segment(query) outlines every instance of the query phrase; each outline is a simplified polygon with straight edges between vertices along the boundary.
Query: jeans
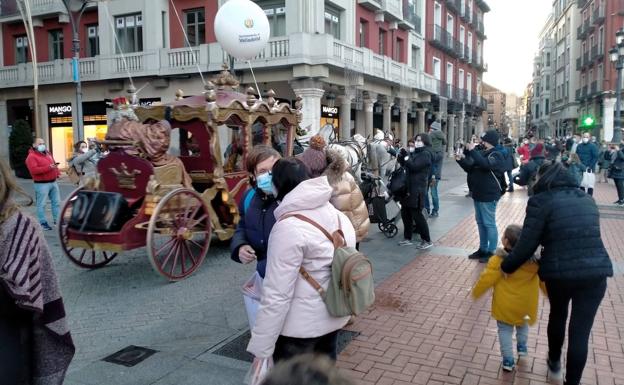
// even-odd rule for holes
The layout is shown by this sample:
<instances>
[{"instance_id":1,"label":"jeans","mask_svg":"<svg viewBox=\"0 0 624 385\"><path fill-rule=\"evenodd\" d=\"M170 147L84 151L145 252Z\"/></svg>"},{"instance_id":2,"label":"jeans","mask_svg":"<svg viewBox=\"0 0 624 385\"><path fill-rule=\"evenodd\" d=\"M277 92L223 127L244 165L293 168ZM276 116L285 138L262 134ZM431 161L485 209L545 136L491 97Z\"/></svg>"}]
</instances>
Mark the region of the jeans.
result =
<instances>
[{"instance_id":1,"label":"jeans","mask_svg":"<svg viewBox=\"0 0 624 385\"><path fill-rule=\"evenodd\" d=\"M436 181L435 185L431 186L429 186L427 192L427 196L425 200L425 209L429 212L431 208L431 205L433 205L433 211L438 212L439 212L439 203L438 186L440 182L441 181L437 180ZM431 196L431 204L430 201L429 196Z\"/></svg>"},{"instance_id":2,"label":"jeans","mask_svg":"<svg viewBox=\"0 0 624 385\"><path fill-rule=\"evenodd\" d=\"M430 234L428 226L426 219L423 214L422 207L418 208L408 207L404 205L401 208L401 215L404 227L404 240L411 240L414 230L419 234L422 240L427 242L431 242Z\"/></svg>"},{"instance_id":3,"label":"jeans","mask_svg":"<svg viewBox=\"0 0 624 385\"><path fill-rule=\"evenodd\" d=\"M526 324L519 326L510 325L501 321L497 321L498 331L501 354L504 359L514 359L513 340L513 332L515 327L516 333L517 345L527 346L529 330L528 324Z\"/></svg>"},{"instance_id":4,"label":"jeans","mask_svg":"<svg viewBox=\"0 0 624 385\"><path fill-rule=\"evenodd\" d=\"M57 182L52 182L50 183L35 183L34 187L36 199L37 212L37 216L40 223L47 223L46 215L45 214L46 201L49 197L51 203L53 222L57 224L60 210L60 191Z\"/></svg>"},{"instance_id":5,"label":"jeans","mask_svg":"<svg viewBox=\"0 0 624 385\"><path fill-rule=\"evenodd\" d=\"M568 328L568 344L566 364L566 376L565 383L571 385L579 385L588 355L588 343L595 316L606 291L607 285L606 278L585 280L546 280L546 286L551 307L550 312L547 332L549 349L549 359L554 362L560 361L565 335L569 306L571 301L570 322Z\"/></svg>"},{"instance_id":6,"label":"jeans","mask_svg":"<svg viewBox=\"0 0 624 385\"><path fill-rule=\"evenodd\" d=\"M624 179L614 179L615 184L618 196L618 201L624 201Z\"/></svg>"},{"instance_id":7,"label":"jeans","mask_svg":"<svg viewBox=\"0 0 624 385\"><path fill-rule=\"evenodd\" d=\"M513 170L508 170L506 172L508 179L508 187L509 191L513 191L514 190L513 175L512 176Z\"/></svg>"},{"instance_id":8,"label":"jeans","mask_svg":"<svg viewBox=\"0 0 624 385\"><path fill-rule=\"evenodd\" d=\"M498 240L498 235L496 223L496 215L497 201L487 202L482 202L474 201L475 214L479 235L480 243L479 250L493 254L497 246Z\"/></svg>"},{"instance_id":9,"label":"jeans","mask_svg":"<svg viewBox=\"0 0 624 385\"><path fill-rule=\"evenodd\" d=\"M308 353L323 354L335 361L337 356L337 339L338 331L334 331L323 336L312 338L302 338L288 337L280 335L277 339L273 356L274 361L276 364L280 361L285 361L295 356Z\"/></svg>"}]
</instances>

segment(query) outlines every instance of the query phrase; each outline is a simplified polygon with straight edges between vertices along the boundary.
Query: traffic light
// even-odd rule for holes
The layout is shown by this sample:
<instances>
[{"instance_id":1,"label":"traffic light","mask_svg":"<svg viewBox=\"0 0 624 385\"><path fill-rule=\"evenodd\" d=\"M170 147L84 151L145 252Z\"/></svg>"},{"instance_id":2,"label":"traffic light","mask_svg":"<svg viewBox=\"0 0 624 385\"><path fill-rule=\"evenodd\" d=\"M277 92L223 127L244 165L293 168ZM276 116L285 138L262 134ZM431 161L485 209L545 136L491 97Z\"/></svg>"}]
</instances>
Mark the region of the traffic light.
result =
<instances>
[{"instance_id":1,"label":"traffic light","mask_svg":"<svg viewBox=\"0 0 624 385\"><path fill-rule=\"evenodd\" d=\"M595 118L591 115L587 115L583 117L581 121L581 129L592 129L594 126L595 122Z\"/></svg>"}]
</instances>

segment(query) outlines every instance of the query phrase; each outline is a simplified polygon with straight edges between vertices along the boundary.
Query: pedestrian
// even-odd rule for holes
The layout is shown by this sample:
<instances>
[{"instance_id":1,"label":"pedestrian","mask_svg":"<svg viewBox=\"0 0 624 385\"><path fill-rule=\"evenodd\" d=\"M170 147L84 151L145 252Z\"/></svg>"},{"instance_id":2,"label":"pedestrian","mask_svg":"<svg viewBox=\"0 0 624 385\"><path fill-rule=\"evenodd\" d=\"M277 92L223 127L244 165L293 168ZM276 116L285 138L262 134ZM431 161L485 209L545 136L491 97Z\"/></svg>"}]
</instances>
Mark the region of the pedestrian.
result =
<instances>
[{"instance_id":1,"label":"pedestrian","mask_svg":"<svg viewBox=\"0 0 624 385\"><path fill-rule=\"evenodd\" d=\"M516 156L516 152L511 138L505 138L503 144L506 151L505 164L506 172L508 180L508 192L514 192L514 183L513 170L518 167Z\"/></svg>"},{"instance_id":2,"label":"pedestrian","mask_svg":"<svg viewBox=\"0 0 624 385\"><path fill-rule=\"evenodd\" d=\"M530 150L529 145L530 143L528 138L524 138L521 146L517 149L517 153L519 154L521 161L522 164L525 164L529 162L530 158Z\"/></svg>"},{"instance_id":3,"label":"pedestrian","mask_svg":"<svg viewBox=\"0 0 624 385\"><path fill-rule=\"evenodd\" d=\"M529 196L533 195L533 188L539 167L545 162L544 147L540 142L533 149L530 153L530 159L528 163L522 165L519 173L515 178L514 183L515 183L521 186L527 186Z\"/></svg>"},{"instance_id":4,"label":"pedestrian","mask_svg":"<svg viewBox=\"0 0 624 385\"><path fill-rule=\"evenodd\" d=\"M301 385L351 385L354 383L343 375L331 360L325 357L311 354L304 354L278 364L269 373L267 377L263 380L262 385L290 385L294 384Z\"/></svg>"},{"instance_id":5,"label":"pedestrian","mask_svg":"<svg viewBox=\"0 0 624 385\"><path fill-rule=\"evenodd\" d=\"M286 158L276 162L272 171L272 178L276 196L280 203L274 213L277 221L272 230L269 240L266 274L263 285L263 296L247 350L255 356L254 364L268 361L272 356L276 363L304 353L317 353L336 360L337 332L348 323L350 317L334 317L330 315L322 297L300 273L301 267L327 290L334 253L334 246L319 229L310 223L288 215L301 214L316 222L330 233L341 229L347 246L354 247L356 242L355 231L348 218L331 204L332 188L329 184L326 176L310 179L306 167L300 159Z\"/></svg>"},{"instance_id":6,"label":"pedestrian","mask_svg":"<svg viewBox=\"0 0 624 385\"><path fill-rule=\"evenodd\" d=\"M578 145L582 142L582 138L581 134L575 133L572 139L572 144L570 152L572 153L576 153Z\"/></svg>"},{"instance_id":7,"label":"pedestrian","mask_svg":"<svg viewBox=\"0 0 624 385\"><path fill-rule=\"evenodd\" d=\"M3 384L44 384L59 385L63 383L66 371L75 351L65 315L65 311L52 260L52 256L40 227L31 217L21 211L11 196L22 195L32 203L32 199L18 186L5 162L0 158L0 342L0 376Z\"/></svg>"},{"instance_id":8,"label":"pedestrian","mask_svg":"<svg viewBox=\"0 0 624 385\"><path fill-rule=\"evenodd\" d=\"M618 145L614 143L610 145L610 150L609 148L611 162L610 167L608 173L609 178L614 180L618 196L618 200L613 203L619 206L624 206L624 146L624 141Z\"/></svg>"},{"instance_id":9,"label":"pedestrian","mask_svg":"<svg viewBox=\"0 0 624 385\"><path fill-rule=\"evenodd\" d=\"M438 190L439 184L441 180L441 176L443 165L445 147L447 143L446 134L442 131L440 122L436 121L433 121L430 126L429 134L431 142L431 147L434 156L431 171L431 176L427 191L425 202L425 208L431 217L434 218L439 216L440 204ZM431 198L431 203L430 205L429 195Z\"/></svg>"},{"instance_id":10,"label":"pedestrian","mask_svg":"<svg viewBox=\"0 0 624 385\"><path fill-rule=\"evenodd\" d=\"M498 241L498 233L496 225L496 213L497 203L506 189L504 176L505 166L504 155L496 147L499 141L499 135L494 129L482 133L480 145L468 144L463 154L456 155L457 162L468 175L468 184L474 202L475 214L479 235L480 242L479 249L470 255L468 259L479 259L481 263L486 263L494 252Z\"/></svg>"},{"instance_id":11,"label":"pedestrian","mask_svg":"<svg viewBox=\"0 0 624 385\"><path fill-rule=\"evenodd\" d=\"M545 155L545 159L547 160L556 161L560 154L560 149L556 141L551 138L552 137L547 137L547 138L544 144Z\"/></svg>"},{"instance_id":12,"label":"pedestrian","mask_svg":"<svg viewBox=\"0 0 624 385\"><path fill-rule=\"evenodd\" d=\"M606 290L608 277L613 276L612 263L601 238L599 210L594 200L588 195L579 190L577 182L560 162L547 162L540 168L534 189L535 193L528 201L523 229L517 244L501 264L502 272L512 274L533 257L537 249L541 250L538 272L547 289L550 305L550 312L548 324L548 366L553 377L560 377L562 347L565 336L569 308L571 302L570 322L568 328L568 342L565 385L576 385L580 383L588 352L588 342L595 316Z\"/></svg>"},{"instance_id":13,"label":"pedestrian","mask_svg":"<svg viewBox=\"0 0 624 385\"><path fill-rule=\"evenodd\" d=\"M569 153L572 152L572 148L574 147L575 143L575 138L571 135L569 133L566 135L565 142L565 151Z\"/></svg>"},{"instance_id":14,"label":"pedestrian","mask_svg":"<svg viewBox=\"0 0 624 385\"><path fill-rule=\"evenodd\" d=\"M256 261L256 270L261 279L265 277L268 242L270 233L275 223L274 212L278 205L273 189L272 176L273 165L281 158L280 153L268 145L255 145L249 153L246 160L246 169L248 173L250 189L243 197L239 204L240 219L230 245L231 259L239 263L247 264Z\"/></svg>"},{"instance_id":15,"label":"pedestrian","mask_svg":"<svg viewBox=\"0 0 624 385\"><path fill-rule=\"evenodd\" d=\"M562 157L562 163L568 170L574 178L576 182L580 185L583 178L583 174L586 169L586 166L582 164L578 156L578 154L574 153L565 153Z\"/></svg>"},{"instance_id":16,"label":"pedestrian","mask_svg":"<svg viewBox=\"0 0 624 385\"><path fill-rule=\"evenodd\" d=\"M587 192L590 196L593 195L595 180L595 171L599 156L599 149L595 144L590 142L590 133L584 132L582 138L581 143L577 145L575 153L579 156L581 162L586 168L583 175L583 180L581 184L581 189Z\"/></svg>"},{"instance_id":17,"label":"pedestrian","mask_svg":"<svg viewBox=\"0 0 624 385\"><path fill-rule=\"evenodd\" d=\"M97 172L97 163L99 159L99 151L95 143L92 141L88 144L84 141L80 141L74 144L74 152L72 156L68 161L68 175L73 174L78 178L71 181L77 184L83 185L87 178L92 178L96 176Z\"/></svg>"},{"instance_id":18,"label":"pedestrian","mask_svg":"<svg viewBox=\"0 0 624 385\"><path fill-rule=\"evenodd\" d=\"M521 227L517 225L510 225L505 229L502 239L503 248L497 250L482 272L478 281L472 289L472 294L475 299L481 297L488 289L493 288L491 311L492 316L497 322L500 347L502 358L502 367L504 371L512 371L515 366L512 337L515 328L516 334L518 358L528 355L528 343L529 325L533 325L537 319L539 292L538 264L534 261L528 261L512 274L505 277L500 268L501 264L515 246L522 231Z\"/></svg>"},{"instance_id":19,"label":"pedestrian","mask_svg":"<svg viewBox=\"0 0 624 385\"><path fill-rule=\"evenodd\" d=\"M323 175L327 176L328 180L332 189L332 196L329 202L336 208L348 217L356 231L356 248L359 248L359 243L367 236L370 225L368 210L362 193L354 178L349 172L350 166L337 150L333 150L327 149L324 139L321 136L317 135L311 138L310 145L299 157L306 166L308 173L311 178L315 178Z\"/></svg>"},{"instance_id":20,"label":"pedestrian","mask_svg":"<svg viewBox=\"0 0 624 385\"><path fill-rule=\"evenodd\" d=\"M415 139L408 141L408 149L402 149L398 158L399 163L406 169L407 175L407 194L400 199L401 209L401 213L404 229L404 240L398 243L402 246L412 246L412 236L415 231L420 235L421 240L416 247L423 250L432 247L428 224L423 212L427 191L427 187L430 180L430 174L434 156L431 146L430 138L428 134L418 134Z\"/></svg>"},{"instance_id":21,"label":"pedestrian","mask_svg":"<svg viewBox=\"0 0 624 385\"><path fill-rule=\"evenodd\" d=\"M42 228L47 231L52 230L46 218L45 210L47 199L49 199L51 203L53 224L56 225L59 217L60 209L60 191L56 180L60 177L59 164L54 159L51 153L48 151L44 140L40 138L36 138L30 150L26 159L26 165L34 181L34 186L37 210L37 217Z\"/></svg>"},{"instance_id":22,"label":"pedestrian","mask_svg":"<svg viewBox=\"0 0 624 385\"><path fill-rule=\"evenodd\" d=\"M600 149L598 161L598 183L608 183L608 171L610 167L611 163L611 152L609 147L605 141L603 141Z\"/></svg>"}]
</instances>

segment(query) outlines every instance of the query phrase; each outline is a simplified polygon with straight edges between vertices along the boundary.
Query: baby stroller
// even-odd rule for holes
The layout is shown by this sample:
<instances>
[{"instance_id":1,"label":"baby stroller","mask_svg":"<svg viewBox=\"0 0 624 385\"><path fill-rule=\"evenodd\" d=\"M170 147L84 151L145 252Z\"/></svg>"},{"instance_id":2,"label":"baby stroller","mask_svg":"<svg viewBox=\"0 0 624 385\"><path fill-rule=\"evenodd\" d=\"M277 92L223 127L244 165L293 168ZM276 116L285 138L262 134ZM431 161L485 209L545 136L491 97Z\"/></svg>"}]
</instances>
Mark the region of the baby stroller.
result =
<instances>
[{"instance_id":1,"label":"baby stroller","mask_svg":"<svg viewBox=\"0 0 624 385\"><path fill-rule=\"evenodd\" d=\"M396 202L388 197L388 194L381 178L368 173L362 173L362 183L360 187L369 213L369 218L371 223L377 223L380 231L388 238L392 238L397 235L398 229L395 223L400 214L400 208Z\"/></svg>"}]
</instances>

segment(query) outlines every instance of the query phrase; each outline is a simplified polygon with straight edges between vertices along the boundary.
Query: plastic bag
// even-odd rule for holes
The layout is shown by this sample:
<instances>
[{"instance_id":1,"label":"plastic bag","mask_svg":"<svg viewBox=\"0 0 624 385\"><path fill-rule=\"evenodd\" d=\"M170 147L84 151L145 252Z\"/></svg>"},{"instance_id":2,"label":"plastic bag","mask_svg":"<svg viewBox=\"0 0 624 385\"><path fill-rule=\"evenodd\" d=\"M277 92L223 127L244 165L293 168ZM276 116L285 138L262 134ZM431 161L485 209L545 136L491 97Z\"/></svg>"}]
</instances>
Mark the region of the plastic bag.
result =
<instances>
[{"instance_id":1,"label":"plastic bag","mask_svg":"<svg viewBox=\"0 0 624 385\"><path fill-rule=\"evenodd\" d=\"M256 358L253 362L245 377L245 384L250 385L260 385L269 372L273 366L273 361L272 356L268 358Z\"/></svg>"},{"instance_id":2,"label":"plastic bag","mask_svg":"<svg viewBox=\"0 0 624 385\"><path fill-rule=\"evenodd\" d=\"M260 301L262 296L262 292L263 280L256 271L245 283L240 290L242 291L250 329L254 328L257 313L260 305Z\"/></svg>"},{"instance_id":3,"label":"plastic bag","mask_svg":"<svg viewBox=\"0 0 624 385\"><path fill-rule=\"evenodd\" d=\"M593 189L595 185L595 174L592 172L585 172L584 171L583 176L581 183L581 187L586 188L591 188Z\"/></svg>"}]
</instances>

